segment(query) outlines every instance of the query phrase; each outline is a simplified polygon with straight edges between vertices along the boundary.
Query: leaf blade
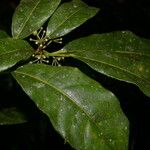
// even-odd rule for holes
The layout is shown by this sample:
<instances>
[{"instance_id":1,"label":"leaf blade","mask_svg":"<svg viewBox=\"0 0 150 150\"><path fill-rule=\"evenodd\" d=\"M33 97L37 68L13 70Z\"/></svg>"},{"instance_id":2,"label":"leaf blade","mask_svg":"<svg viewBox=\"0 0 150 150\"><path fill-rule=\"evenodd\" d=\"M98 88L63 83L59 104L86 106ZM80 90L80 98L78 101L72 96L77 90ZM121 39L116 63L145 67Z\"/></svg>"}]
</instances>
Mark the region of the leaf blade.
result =
<instances>
[{"instance_id":1,"label":"leaf blade","mask_svg":"<svg viewBox=\"0 0 150 150\"><path fill-rule=\"evenodd\" d=\"M4 71L10 68L16 64L18 62L22 60L26 59L32 55L33 51L32 47L25 41L21 40L17 40L10 38L3 38L5 39L0 39L0 72Z\"/></svg>"},{"instance_id":2,"label":"leaf blade","mask_svg":"<svg viewBox=\"0 0 150 150\"><path fill-rule=\"evenodd\" d=\"M12 108L6 108L0 109L0 125L7 125L18 124L27 122L27 118L19 109L15 107L10 107Z\"/></svg>"},{"instance_id":3,"label":"leaf blade","mask_svg":"<svg viewBox=\"0 0 150 150\"><path fill-rule=\"evenodd\" d=\"M14 72L13 75L22 87L26 93L30 96L41 110L48 115L53 124L55 128L74 148L79 149L97 149L101 148L103 150L116 149L120 149L127 150L128 129L128 122L126 118L123 114L121 110L118 102L114 95L103 88L97 83L86 76L77 69L76 68L64 67L61 68L57 67L52 67L44 65L28 65L21 68ZM47 72L51 72L50 74Z\"/></svg>"},{"instance_id":4,"label":"leaf blade","mask_svg":"<svg viewBox=\"0 0 150 150\"><path fill-rule=\"evenodd\" d=\"M39 29L52 14L58 6L61 1L62 0L50 0L52 1L46 0L22 0L16 10L13 17L12 28L12 34L14 38L20 38L22 39L28 36L35 31Z\"/></svg>"},{"instance_id":5,"label":"leaf blade","mask_svg":"<svg viewBox=\"0 0 150 150\"><path fill-rule=\"evenodd\" d=\"M5 31L1 30L0 31L0 39L4 38L8 38L9 37L7 33Z\"/></svg>"},{"instance_id":6,"label":"leaf blade","mask_svg":"<svg viewBox=\"0 0 150 150\"><path fill-rule=\"evenodd\" d=\"M47 36L51 38L51 39L63 36L67 34L82 24L86 21L94 16L98 11L98 9L96 8L87 6L86 4L78 0L73 0L73 1L66 3L63 4L59 7L58 8L52 16L49 21L47 29Z\"/></svg>"},{"instance_id":7,"label":"leaf blade","mask_svg":"<svg viewBox=\"0 0 150 150\"><path fill-rule=\"evenodd\" d=\"M129 32L118 32L114 33L111 33L99 35L93 35L86 38L82 38L79 40L74 41L64 47L64 50L67 50L69 54L70 52L72 56L73 57L79 59L84 62L97 71L104 74L114 78L135 84L147 95L150 96L150 74L149 67L150 59L149 42L150 41L141 39Z\"/></svg>"}]
</instances>

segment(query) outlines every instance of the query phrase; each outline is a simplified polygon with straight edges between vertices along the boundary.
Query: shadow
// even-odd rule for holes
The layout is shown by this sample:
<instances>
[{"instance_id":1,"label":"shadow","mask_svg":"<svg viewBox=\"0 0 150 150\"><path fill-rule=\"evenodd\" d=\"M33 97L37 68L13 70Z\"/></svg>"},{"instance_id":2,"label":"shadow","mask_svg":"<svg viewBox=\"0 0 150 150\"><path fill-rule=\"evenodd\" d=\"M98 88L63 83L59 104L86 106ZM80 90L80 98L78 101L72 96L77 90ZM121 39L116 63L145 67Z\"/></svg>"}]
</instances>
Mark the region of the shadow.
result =
<instances>
[{"instance_id":1,"label":"shadow","mask_svg":"<svg viewBox=\"0 0 150 150\"><path fill-rule=\"evenodd\" d=\"M19 109L21 114L22 113L27 117L25 117L27 121L26 123L10 125L0 125L0 149L5 150L36 150L63 149L68 150L72 149L68 143L65 143L64 139L55 130L47 116L40 111L32 100L26 95L18 84L13 78L10 74L2 74L4 75L0 75L0 110L3 108L8 108L15 107Z\"/></svg>"}]
</instances>

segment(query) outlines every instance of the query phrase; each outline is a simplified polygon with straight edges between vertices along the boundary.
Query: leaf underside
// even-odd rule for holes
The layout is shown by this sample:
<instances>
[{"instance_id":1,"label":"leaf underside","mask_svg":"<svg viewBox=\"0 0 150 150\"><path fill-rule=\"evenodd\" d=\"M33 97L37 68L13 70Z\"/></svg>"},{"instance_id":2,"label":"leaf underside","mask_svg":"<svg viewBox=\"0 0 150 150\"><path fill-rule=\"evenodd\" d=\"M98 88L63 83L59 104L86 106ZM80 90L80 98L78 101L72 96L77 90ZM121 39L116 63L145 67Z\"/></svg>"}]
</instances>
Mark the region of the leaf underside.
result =
<instances>
[{"instance_id":1,"label":"leaf underside","mask_svg":"<svg viewBox=\"0 0 150 150\"><path fill-rule=\"evenodd\" d=\"M80 60L84 62L94 69L99 72L117 79L121 80L135 84L148 96L150 96L150 66L149 68L150 60L150 41L138 37L132 34L131 32L124 31L122 32L116 32L104 34L99 35L99 34L89 36L89 37L82 38L71 42L64 47L63 50L67 50L68 53L71 53L71 56Z\"/></svg>"},{"instance_id":2,"label":"leaf underside","mask_svg":"<svg viewBox=\"0 0 150 150\"><path fill-rule=\"evenodd\" d=\"M47 65L39 64L34 64L30 65L27 65L22 68L17 69L13 74L13 75L23 89L32 99L43 112L47 114L56 130L63 136L65 140L71 144L75 149L100 150L127 150L128 144L128 121L121 109L118 101L113 94L102 87L96 82L88 77L77 69L69 67L52 67Z\"/></svg>"}]
</instances>

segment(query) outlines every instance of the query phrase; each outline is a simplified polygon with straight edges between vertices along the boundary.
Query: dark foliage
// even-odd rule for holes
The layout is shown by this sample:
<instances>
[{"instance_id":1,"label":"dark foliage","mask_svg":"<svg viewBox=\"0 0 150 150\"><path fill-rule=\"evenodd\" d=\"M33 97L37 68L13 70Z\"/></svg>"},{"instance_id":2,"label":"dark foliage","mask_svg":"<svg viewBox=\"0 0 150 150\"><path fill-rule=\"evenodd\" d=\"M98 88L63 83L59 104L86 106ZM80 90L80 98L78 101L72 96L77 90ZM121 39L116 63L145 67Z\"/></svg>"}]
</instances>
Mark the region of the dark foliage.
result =
<instances>
[{"instance_id":1,"label":"dark foliage","mask_svg":"<svg viewBox=\"0 0 150 150\"><path fill-rule=\"evenodd\" d=\"M0 126L0 150L32 150L63 149L67 150L72 149L59 135L54 129L50 123L47 117L38 110L34 104L30 100L28 96L24 94L22 90L12 78L11 75L0 75L0 109L3 107L15 105L25 112L30 122L20 125ZM96 16L80 27L76 30L67 35L64 40L65 44L69 40L88 35L94 33L103 33L118 30L129 30L135 33L139 36L146 38L150 38L150 4L149 0L83 0L88 4L100 8L101 10ZM77 66L83 71L90 75L94 79L101 82L103 86L114 92L119 99L122 107L130 122L130 144L129 149L134 150L141 149L146 150L150 150L150 124L148 119L150 115L150 102L148 99L136 86L112 79L98 73L91 69L87 71L84 64L80 67L81 62L76 61L75 66ZM0 29L5 30L10 34L11 19L14 11L19 1L15 0L0 0ZM70 61L68 58L67 62L71 65Z\"/></svg>"}]
</instances>

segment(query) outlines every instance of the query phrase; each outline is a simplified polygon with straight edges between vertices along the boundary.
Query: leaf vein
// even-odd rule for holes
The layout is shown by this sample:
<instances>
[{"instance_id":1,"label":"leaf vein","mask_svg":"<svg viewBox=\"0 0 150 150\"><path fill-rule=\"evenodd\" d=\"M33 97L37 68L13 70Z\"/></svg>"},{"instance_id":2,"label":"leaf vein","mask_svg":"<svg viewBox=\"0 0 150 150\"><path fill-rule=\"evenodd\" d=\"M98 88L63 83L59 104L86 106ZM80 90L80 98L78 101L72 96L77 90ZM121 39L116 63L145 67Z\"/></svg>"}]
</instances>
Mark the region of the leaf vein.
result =
<instances>
[{"instance_id":1,"label":"leaf vein","mask_svg":"<svg viewBox=\"0 0 150 150\"><path fill-rule=\"evenodd\" d=\"M69 17L64 20L63 21L63 22L58 25L60 26L56 26L58 27L54 30L53 31L53 32L49 34L49 36L53 35L58 29L59 28L66 22L68 22L66 21L70 19L68 18L70 18L82 9L82 7L78 9L76 10L78 11L76 11L72 14L69 16L67 16Z\"/></svg>"},{"instance_id":2,"label":"leaf vein","mask_svg":"<svg viewBox=\"0 0 150 150\"><path fill-rule=\"evenodd\" d=\"M150 81L146 80L148 79L142 78L139 76L129 71L114 65L110 64L107 63L99 60L95 60L91 58L84 57L73 55L72 56L72 57L77 58L81 58L81 60L84 59L89 60L95 62L96 62L107 65L108 66L112 66L110 67L116 68L124 72L126 72L134 76L139 78L140 79L145 81L146 83L147 81L149 85L150 83Z\"/></svg>"},{"instance_id":3,"label":"leaf vein","mask_svg":"<svg viewBox=\"0 0 150 150\"><path fill-rule=\"evenodd\" d=\"M50 87L51 87L57 91L59 92L66 97L68 98L66 99L70 99L73 104L77 106L80 110L82 112L86 114L86 115L93 124L96 131L97 129L99 133L100 130L101 132L101 129L99 127L92 118L90 118L89 114L86 113L79 104L74 101L69 95L65 93L60 89L49 83L48 83L45 81L37 77L35 77L32 75L25 73L17 71L15 71L16 73L24 75L29 76L29 77L39 81L40 82L44 83L45 84ZM109 144L109 138L107 138L107 137L103 135L102 138L105 139L105 143L107 140L108 146ZM97 134L99 136L98 132Z\"/></svg>"},{"instance_id":4,"label":"leaf vein","mask_svg":"<svg viewBox=\"0 0 150 150\"><path fill-rule=\"evenodd\" d=\"M29 20L34 11L40 2L42 0L39 0L35 5L33 8L32 10L31 8L31 13L30 11L29 15L22 25L20 31L17 35L16 38L18 38L21 33L23 29L26 25L26 24Z\"/></svg>"}]
</instances>

